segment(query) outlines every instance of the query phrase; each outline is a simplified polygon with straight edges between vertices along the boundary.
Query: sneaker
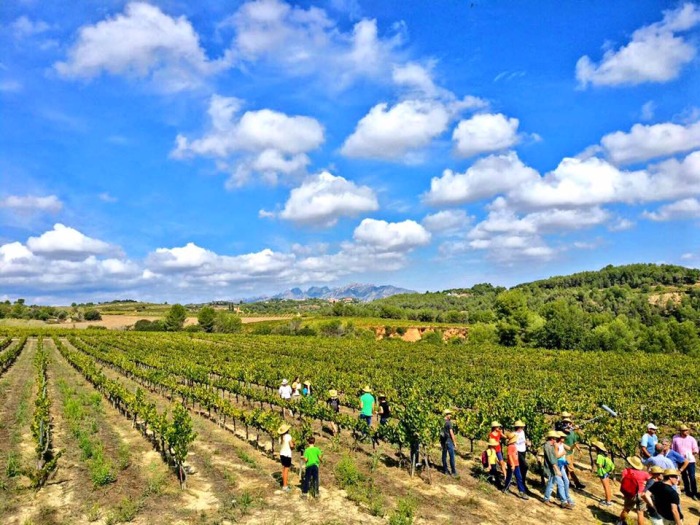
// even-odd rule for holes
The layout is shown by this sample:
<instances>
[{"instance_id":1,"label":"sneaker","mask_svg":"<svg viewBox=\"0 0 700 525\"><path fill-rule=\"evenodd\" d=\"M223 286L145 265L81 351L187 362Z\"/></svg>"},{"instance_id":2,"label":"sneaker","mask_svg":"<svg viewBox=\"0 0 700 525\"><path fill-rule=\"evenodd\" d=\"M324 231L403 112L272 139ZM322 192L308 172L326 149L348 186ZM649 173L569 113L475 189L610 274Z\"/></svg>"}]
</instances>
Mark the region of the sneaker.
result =
<instances>
[{"instance_id":1,"label":"sneaker","mask_svg":"<svg viewBox=\"0 0 700 525\"><path fill-rule=\"evenodd\" d=\"M518 495L519 498L524 500L528 500L530 499L528 495L526 493L522 492L521 491Z\"/></svg>"},{"instance_id":2,"label":"sneaker","mask_svg":"<svg viewBox=\"0 0 700 525\"><path fill-rule=\"evenodd\" d=\"M543 500L544 504L545 504L552 507L556 507L558 505L551 500Z\"/></svg>"},{"instance_id":3,"label":"sneaker","mask_svg":"<svg viewBox=\"0 0 700 525\"><path fill-rule=\"evenodd\" d=\"M565 502L561 504L561 508L567 510L573 510L573 505L567 502Z\"/></svg>"},{"instance_id":4,"label":"sneaker","mask_svg":"<svg viewBox=\"0 0 700 525\"><path fill-rule=\"evenodd\" d=\"M286 486L282 488L282 491L287 492L289 492L291 490L289 486Z\"/></svg>"},{"instance_id":5,"label":"sneaker","mask_svg":"<svg viewBox=\"0 0 700 525\"><path fill-rule=\"evenodd\" d=\"M607 507L608 507L612 506L612 502L610 501L601 500L599 504L602 506Z\"/></svg>"}]
</instances>

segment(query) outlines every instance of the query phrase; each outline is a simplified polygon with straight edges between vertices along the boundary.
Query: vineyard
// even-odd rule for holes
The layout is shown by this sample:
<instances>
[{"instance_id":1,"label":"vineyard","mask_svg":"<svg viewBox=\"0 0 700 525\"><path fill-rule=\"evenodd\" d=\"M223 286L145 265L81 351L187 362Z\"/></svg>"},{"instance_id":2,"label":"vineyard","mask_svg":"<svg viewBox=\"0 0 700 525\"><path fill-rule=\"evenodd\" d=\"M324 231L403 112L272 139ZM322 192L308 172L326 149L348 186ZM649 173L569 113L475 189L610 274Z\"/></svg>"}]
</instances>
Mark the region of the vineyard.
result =
<instances>
[{"instance_id":1,"label":"vineyard","mask_svg":"<svg viewBox=\"0 0 700 525\"><path fill-rule=\"evenodd\" d=\"M595 419L585 426L585 441L602 440L617 459L633 453L648 420L669 430L682 422L698 427L700 411L695 394L700 387L700 362L688 356L518 349L487 345L414 345L394 340L336 339L309 337L57 330L40 332L19 331L0 333L0 395L5 402L2 416L2 488L8 496L0 510L3 523L62 523L144 521L157 514L179 523L274 522L289 513L315 511L317 522L383 522L415 515L416 522L447 522L464 517L476 523L535 523L566 518L556 510L541 508L536 500L519 510L507 499L500 510L491 507L497 502L475 466L493 418L508 428L518 419L526 420L533 445L532 463L537 473L537 447L561 410L573 412L579 421ZM322 487L329 492L317 502L304 502L278 492L277 429L285 422L292 427L296 473L303 442L314 434L328 459L322 466ZM435 469L440 459L439 437L445 408L453 409L462 479L446 483ZM385 394L393 411L388 425L369 427L358 418L359 393L365 385ZM311 383L312 395L295 402L281 400L277 391L282 380L300 376ZM589 523L607 516L581 507L576 519L567 514L566 523ZM327 390L337 389L342 407L337 414L326 405ZM68 490L78 485L95 492L86 502ZM603 404L613 408L619 417L609 417L599 407ZM338 437L330 435L331 422L343 429ZM340 510L349 503L356 509L351 514ZM422 464L411 461L417 452Z\"/></svg>"}]
</instances>

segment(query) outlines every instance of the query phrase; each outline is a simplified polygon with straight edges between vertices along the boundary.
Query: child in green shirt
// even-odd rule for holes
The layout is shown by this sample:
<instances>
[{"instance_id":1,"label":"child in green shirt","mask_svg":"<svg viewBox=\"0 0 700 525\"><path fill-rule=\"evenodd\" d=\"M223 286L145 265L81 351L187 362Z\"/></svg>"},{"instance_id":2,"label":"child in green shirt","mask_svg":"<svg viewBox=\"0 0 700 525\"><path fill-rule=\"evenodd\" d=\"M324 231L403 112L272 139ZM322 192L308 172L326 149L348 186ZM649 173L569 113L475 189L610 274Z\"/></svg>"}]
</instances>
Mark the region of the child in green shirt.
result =
<instances>
[{"instance_id":1,"label":"child in green shirt","mask_svg":"<svg viewBox=\"0 0 700 525\"><path fill-rule=\"evenodd\" d=\"M303 457L306 464L306 468L304 480L302 487L302 494L306 495L311 488L313 497L317 497L319 490L319 465L323 454L321 450L315 446L315 439L312 435L308 440L308 445L304 452Z\"/></svg>"},{"instance_id":2,"label":"child in green shirt","mask_svg":"<svg viewBox=\"0 0 700 525\"><path fill-rule=\"evenodd\" d=\"M595 466L592 468L601 481L605 492L605 501L601 501L601 505L606 506L612 506L612 496L610 484L610 476L614 469L614 462L606 455L607 451L602 442L598 441L593 441L591 444L597 451Z\"/></svg>"}]
</instances>

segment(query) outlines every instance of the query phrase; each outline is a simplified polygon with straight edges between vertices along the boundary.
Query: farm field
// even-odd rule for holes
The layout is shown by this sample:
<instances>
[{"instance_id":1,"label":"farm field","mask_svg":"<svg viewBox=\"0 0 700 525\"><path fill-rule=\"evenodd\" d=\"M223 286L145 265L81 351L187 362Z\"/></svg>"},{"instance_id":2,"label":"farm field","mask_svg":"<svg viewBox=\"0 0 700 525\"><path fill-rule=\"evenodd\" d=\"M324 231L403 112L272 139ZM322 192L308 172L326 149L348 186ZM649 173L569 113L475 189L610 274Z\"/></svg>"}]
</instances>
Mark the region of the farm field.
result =
<instances>
[{"instance_id":1,"label":"farm field","mask_svg":"<svg viewBox=\"0 0 700 525\"><path fill-rule=\"evenodd\" d=\"M526 420L531 441L537 445L559 411L572 410L580 421L600 414L600 403L614 407L621 417L599 419L585 427L587 440L602 439L617 458L632 453L648 419L667 426L662 433L667 436L679 421L696 426L700 418L695 393L700 385L698 360L682 356L570 352L406 343L393 340L380 341L271 336L114 332L57 330L41 332L12 330L0 336L0 363L13 353L17 357L0 377L0 468L3 502L0 512L1 523L299 523L371 523L403 523L398 518L412 513L416 523L612 523L621 506L604 511L595 505L602 492L595 479L588 479L586 491L573 493L578 505L571 511L550 508L537 501L543 490L533 470L528 479L535 497L526 502L499 493L483 479L479 459L490 420L497 418L507 427L520 417ZM291 425L295 444L314 434L324 454L320 499L301 500L296 469L290 494L280 491L277 430L282 421ZM51 425L49 458L59 456L41 487L31 488L38 465L32 431L41 376L37 371L38 354L44 355ZM434 467L410 472L408 455L411 443L419 443L421 455L434 464L441 462L438 440L443 408L455 409L459 479L446 478ZM360 437L368 430L357 419L357 393L366 384L387 395L394 414L388 426L369 430L376 443ZM312 382L313 396L291 407L276 394L280 380L299 376ZM339 390L342 407L337 415L326 409L325 394L330 387ZM177 446L184 447L185 489L178 483ZM659 369L673 370L674 389L658 381ZM331 421L346 429L334 438L329 431ZM696 502L683 501L692 518L698 508ZM587 452L577 459L583 468L590 463ZM294 450L294 469L300 467L300 451ZM177 434L187 435L178 446Z\"/></svg>"}]
</instances>

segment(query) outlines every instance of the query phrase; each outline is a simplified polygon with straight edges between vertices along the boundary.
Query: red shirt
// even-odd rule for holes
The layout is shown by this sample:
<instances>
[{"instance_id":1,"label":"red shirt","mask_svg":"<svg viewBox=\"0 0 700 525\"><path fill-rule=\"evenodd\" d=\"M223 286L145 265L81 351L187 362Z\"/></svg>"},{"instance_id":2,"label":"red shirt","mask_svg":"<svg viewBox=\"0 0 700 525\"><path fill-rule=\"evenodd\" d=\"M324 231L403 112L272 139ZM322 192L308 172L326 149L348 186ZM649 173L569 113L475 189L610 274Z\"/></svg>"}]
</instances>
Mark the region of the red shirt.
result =
<instances>
[{"instance_id":1,"label":"red shirt","mask_svg":"<svg viewBox=\"0 0 700 525\"><path fill-rule=\"evenodd\" d=\"M645 492L646 483L651 477L650 473L646 471L642 471L631 468L625 468L622 473L622 478L629 477L633 479L637 482L638 488L637 493L639 494Z\"/></svg>"},{"instance_id":2,"label":"red shirt","mask_svg":"<svg viewBox=\"0 0 700 525\"><path fill-rule=\"evenodd\" d=\"M494 448L497 453L501 452L502 449L500 444L503 437L503 434L501 430L498 429L489 433L489 439L493 439L497 441L499 443L498 446L494 447Z\"/></svg>"},{"instance_id":3,"label":"red shirt","mask_svg":"<svg viewBox=\"0 0 700 525\"><path fill-rule=\"evenodd\" d=\"M508 465L513 468L519 465L518 453L517 449L516 444L512 444L507 446Z\"/></svg>"}]
</instances>

